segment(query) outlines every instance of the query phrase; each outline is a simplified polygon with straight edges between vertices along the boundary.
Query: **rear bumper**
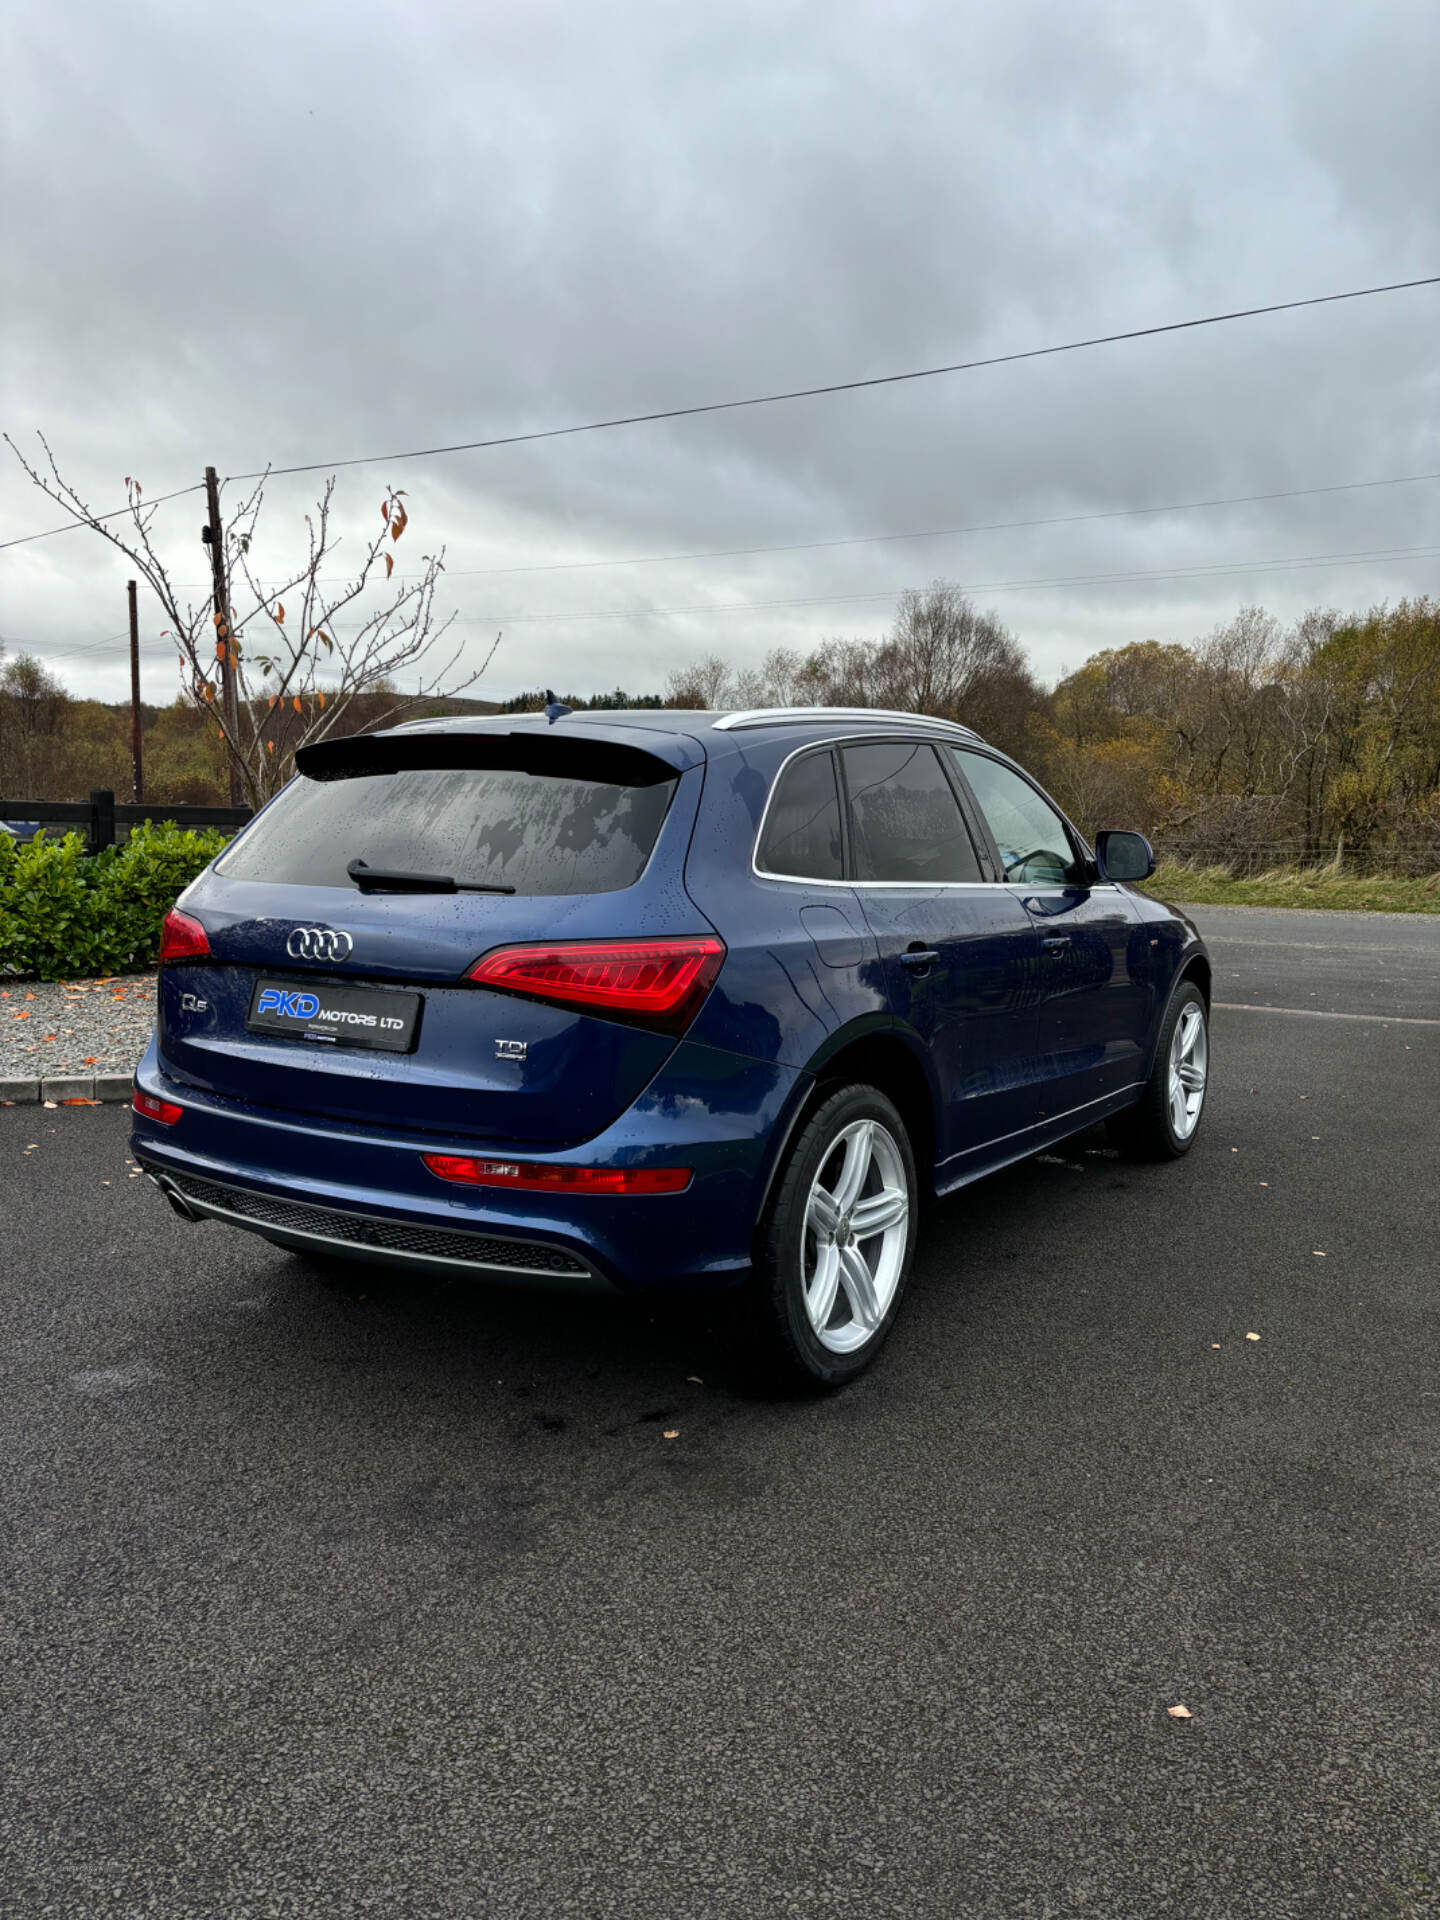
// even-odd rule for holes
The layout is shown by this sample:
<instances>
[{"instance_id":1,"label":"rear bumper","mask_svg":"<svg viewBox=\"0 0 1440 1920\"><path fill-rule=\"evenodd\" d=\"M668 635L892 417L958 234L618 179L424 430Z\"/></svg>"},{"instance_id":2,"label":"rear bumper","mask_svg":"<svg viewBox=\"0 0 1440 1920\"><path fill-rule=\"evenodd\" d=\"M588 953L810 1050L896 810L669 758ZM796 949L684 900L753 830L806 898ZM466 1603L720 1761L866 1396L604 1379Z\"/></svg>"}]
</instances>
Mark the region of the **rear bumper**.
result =
<instances>
[{"instance_id":1,"label":"rear bumper","mask_svg":"<svg viewBox=\"0 0 1440 1920\"><path fill-rule=\"evenodd\" d=\"M137 1159L187 1217L219 1220L291 1247L420 1270L518 1278L542 1284L580 1284L598 1278L621 1287L734 1283L748 1270L751 1238L776 1143L809 1081L803 1073L684 1042L640 1099L608 1130L580 1146L558 1153L450 1136L394 1133L221 1099L168 1075L153 1043L135 1074L137 1087L183 1106L182 1119L169 1128L136 1116L131 1142ZM683 1193L639 1196L563 1196L463 1188L440 1180L423 1164L422 1151L472 1153L488 1149L531 1159L594 1166L688 1165L694 1177Z\"/></svg>"}]
</instances>

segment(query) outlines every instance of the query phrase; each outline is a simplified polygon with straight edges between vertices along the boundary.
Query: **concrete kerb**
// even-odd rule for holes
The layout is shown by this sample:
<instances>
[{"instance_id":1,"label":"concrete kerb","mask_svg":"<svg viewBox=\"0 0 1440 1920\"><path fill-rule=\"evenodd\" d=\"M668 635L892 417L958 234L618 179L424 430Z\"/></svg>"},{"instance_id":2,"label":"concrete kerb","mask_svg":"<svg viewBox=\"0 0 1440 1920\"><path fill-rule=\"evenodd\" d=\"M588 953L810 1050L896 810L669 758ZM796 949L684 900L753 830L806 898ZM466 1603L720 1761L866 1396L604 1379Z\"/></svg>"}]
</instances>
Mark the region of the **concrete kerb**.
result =
<instances>
[{"instance_id":1,"label":"concrete kerb","mask_svg":"<svg viewBox=\"0 0 1440 1920\"><path fill-rule=\"evenodd\" d=\"M61 1103L79 1099L102 1102L129 1102L133 1087L133 1076L127 1073L80 1076L56 1076L37 1079L0 1079L0 1103L17 1104Z\"/></svg>"}]
</instances>

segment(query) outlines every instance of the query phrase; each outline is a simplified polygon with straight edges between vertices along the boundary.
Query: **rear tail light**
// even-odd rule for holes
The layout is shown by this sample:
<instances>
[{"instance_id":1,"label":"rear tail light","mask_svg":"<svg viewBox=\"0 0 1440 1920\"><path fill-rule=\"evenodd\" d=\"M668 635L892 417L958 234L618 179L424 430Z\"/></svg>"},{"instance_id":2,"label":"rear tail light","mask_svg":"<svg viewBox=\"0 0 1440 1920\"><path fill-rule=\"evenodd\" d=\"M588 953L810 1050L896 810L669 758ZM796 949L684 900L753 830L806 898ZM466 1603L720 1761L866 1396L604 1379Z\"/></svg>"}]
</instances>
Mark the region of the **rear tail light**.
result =
<instances>
[{"instance_id":1,"label":"rear tail light","mask_svg":"<svg viewBox=\"0 0 1440 1920\"><path fill-rule=\"evenodd\" d=\"M514 1190L604 1195L673 1193L683 1190L691 1180L690 1168L610 1168L524 1162L429 1153L423 1155L426 1166L440 1178L461 1184Z\"/></svg>"},{"instance_id":2,"label":"rear tail light","mask_svg":"<svg viewBox=\"0 0 1440 1920\"><path fill-rule=\"evenodd\" d=\"M132 1108L136 1114L164 1125L172 1125L179 1121L184 1111L180 1105L159 1098L136 1088L132 1095Z\"/></svg>"},{"instance_id":3,"label":"rear tail light","mask_svg":"<svg viewBox=\"0 0 1440 1920\"><path fill-rule=\"evenodd\" d=\"M478 984L677 1033L687 1027L713 983L727 952L722 941L714 936L607 942L582 942L502 947L480 958L465 977Z\"/></svg>"},{"instance_id":4,"label":"rear tail light","mask_svg":"<svg viewBox=\"0 0 1440 1920\"><path fill-rule=\"evenodd\" d=\"M173 908L166 916L162 926L159 956L160 963L211 957L211 953L205 929L197 920Z\"/></svg>"}]
</instances>

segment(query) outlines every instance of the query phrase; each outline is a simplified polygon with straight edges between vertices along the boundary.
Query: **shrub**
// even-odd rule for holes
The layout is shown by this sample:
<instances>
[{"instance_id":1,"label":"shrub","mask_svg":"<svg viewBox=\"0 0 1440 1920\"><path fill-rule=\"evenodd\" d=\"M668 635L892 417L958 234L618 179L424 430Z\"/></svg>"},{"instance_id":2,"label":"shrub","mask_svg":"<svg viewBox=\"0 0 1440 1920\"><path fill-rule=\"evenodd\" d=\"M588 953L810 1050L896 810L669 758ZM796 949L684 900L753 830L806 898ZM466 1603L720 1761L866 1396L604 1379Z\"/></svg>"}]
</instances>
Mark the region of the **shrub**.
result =
<instances>
[{"instance_id":1,"label":"shrub","mask_svg":"<svg viewBox=\"0 0 1440 1920\"><path fill-rule=\"evenodd\" d=\"M0 969L58 979L145 970L155 962L163 919L178 895L225 846L228 836L216 830L183 830L169 823L134 828L127 844L87 856L80 836L72 832L55 841L41 835L22 848L0 835Z\"/></svg>"}]
</instances>

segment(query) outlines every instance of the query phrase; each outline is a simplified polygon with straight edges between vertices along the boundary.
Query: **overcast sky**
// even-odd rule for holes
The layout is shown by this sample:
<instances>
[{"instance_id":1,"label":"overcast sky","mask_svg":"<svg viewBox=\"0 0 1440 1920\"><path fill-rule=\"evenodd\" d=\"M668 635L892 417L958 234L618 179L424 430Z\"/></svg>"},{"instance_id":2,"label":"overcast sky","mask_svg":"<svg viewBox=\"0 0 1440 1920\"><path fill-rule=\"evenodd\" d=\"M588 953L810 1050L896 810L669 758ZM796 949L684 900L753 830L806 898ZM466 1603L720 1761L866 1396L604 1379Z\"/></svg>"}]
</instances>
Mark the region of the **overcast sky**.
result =
<instances>
[{"instance_id":1,"label":"overcast sky","mask_svg":"<svg viewBox=\"0 0 1440 1920\"><path fill-rule=\"evenodd\" d=\"M385 5L10 0L4 102L3 425L20 439L40 428L94 505L121 504L126 473L157 494L202 476L399 450L895 371L1440 271L1440 42L1433 0L1321 6L1252 0L1013 0L983 6L881 1ZM339 497L352 526L370 528L385 483L408 489L414 551L448 550L444 594L474 646L505 630L484 691L657 687L671 667L712 648L750 665L772 646L883 632L899 590L944 574L996 609L1048 680L1104 645L1195 637L1255 600L1282 614L1440 590L1440 556L1062 587L1015 584L1440 545L1440 480L1199 511L775 554L623 565L627 559L1038 519L1440 472L1440 287L901 386L342 473ZM89 533L72 533L0 552L0 636L51 659L75 691L124 697L124 563ZM273 483L261 533L278 565L320 478ZM177 578L204 582L198 497L160 509ZM57 523L6 453L0 485L4 537ZM176 668L152 605L143 614L146 697L172 698Z\"/></svg>"}]
</instances>

